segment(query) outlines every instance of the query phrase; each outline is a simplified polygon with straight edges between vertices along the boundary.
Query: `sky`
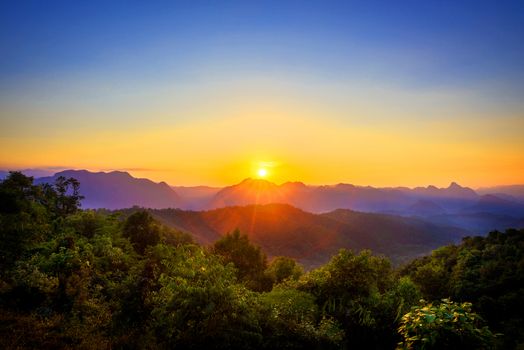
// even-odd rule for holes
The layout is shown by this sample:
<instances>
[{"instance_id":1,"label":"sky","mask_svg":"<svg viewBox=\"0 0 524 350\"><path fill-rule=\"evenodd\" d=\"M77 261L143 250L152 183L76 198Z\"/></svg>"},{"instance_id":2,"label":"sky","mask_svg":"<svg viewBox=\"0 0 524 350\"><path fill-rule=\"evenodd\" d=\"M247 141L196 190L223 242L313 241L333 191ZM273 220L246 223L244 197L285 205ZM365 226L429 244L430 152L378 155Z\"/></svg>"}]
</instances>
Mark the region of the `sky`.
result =
<instances>
[{"instance_id":1,"label":"sky","mask_svg":"<svg viewBox=\"0 0 524 350\"><path fill-rule=\"evenodd\" d=\"M524 183L524 1L285 1L83 1L0 1L0 169L38 169L45 172L71 168L98 171L125 170L134 175L177 185L228 185L257 175L260 168L267 169L267 178L273 182L300 181L310 184L348 183L378 186L446 186L453 181L472 187Z\"/></svg>"}]
</instances>

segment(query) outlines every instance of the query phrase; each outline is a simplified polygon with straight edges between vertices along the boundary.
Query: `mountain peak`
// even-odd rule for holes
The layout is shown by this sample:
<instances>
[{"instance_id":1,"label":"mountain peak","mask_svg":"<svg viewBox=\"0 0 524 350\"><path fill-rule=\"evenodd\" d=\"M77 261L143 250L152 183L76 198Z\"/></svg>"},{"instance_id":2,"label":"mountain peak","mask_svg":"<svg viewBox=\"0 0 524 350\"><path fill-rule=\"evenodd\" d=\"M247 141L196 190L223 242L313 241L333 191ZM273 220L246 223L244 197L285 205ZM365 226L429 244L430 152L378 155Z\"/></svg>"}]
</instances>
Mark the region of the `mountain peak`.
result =
<instances>
[{"instance_id":1,"label":"mountain peak","mask_svg":"<svg viewBox=\"0 0 524 350\"><path fill-rule=\"evenodd\" d=\"M92 173L87 170L83 169L80 170L70 169L69 170L65 170L55 173L54 177L55 176L58 176L70 174L85 174Z\"/></svg>"},{"instance_id":2,"label":"mountain peak","mask_svg":"<svg viewBox=\"0 0 524 350\"><path fill-rule=\"evenodd\" d=\"M68 177L69 176L82 175L87 176L85 175L105 176L103 175L117 176L122 177L133 178L132 175L127 172L118 170L106 172L102 171L94 172L84 169L71 169L67 170L64 170L56 173L54 176L64 176Z\"/></svg>"},{"instance_id":3,"label":"mountain peak","mask_svg":"<svg viewBox=\"0 0 524 350\"><path fill-rule=\"evenodd\" d=\"M448 187L448 189L461 189L464 188L455 182L451 182L451 183Z\"/></svg>"},{"instance_id":4,"label":"mountain peak","mask_svg":"<svg viewBox=\"0 0 524 350\"><path fill-rule=\"evenodd\" d=\"M116 170L108 172L108 174L124 175L127 176L132 177L129 173L125 171Z\"/></svg>"},{"instance_id":5,"label":"mountain peak","mask_svg":"<svg viewBox=\"0 0 524 350\"><path fill-rule=\"evenodd\" d=\"M281 185L282 186L297 188L303 188L307 187L303 182L297 181L288 181Z\"/></svg>"}]
</instances>

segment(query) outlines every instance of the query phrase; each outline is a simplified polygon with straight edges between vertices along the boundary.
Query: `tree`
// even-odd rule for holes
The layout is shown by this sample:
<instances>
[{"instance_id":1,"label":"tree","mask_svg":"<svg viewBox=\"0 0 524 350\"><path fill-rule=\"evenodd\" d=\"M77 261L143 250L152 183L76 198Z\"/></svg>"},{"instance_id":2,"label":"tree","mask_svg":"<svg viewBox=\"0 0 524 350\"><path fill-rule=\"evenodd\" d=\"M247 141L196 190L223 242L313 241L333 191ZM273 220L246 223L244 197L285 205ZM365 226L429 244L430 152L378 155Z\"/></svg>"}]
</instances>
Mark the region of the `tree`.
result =
<instances>
[{"instance_id":1,"label":"tree","mask_svg":"<svg viewBox=\"0 0 524 350\"><path fill-rule=\"evenodd\" d=\"M337 319L346 335L344 347L353 348L382 349L394 346L397 341L397 336L392 327L397 321L400 312L409 301L403 298L411 294L410 285L405 285L401 288L396 288L398 282L394 277L389 260L385 258L373 256L368 250L355 254L348 250L342 249L327 264L307 274L300 279L297 284L298 289L314 295L324 316Z\"/></svg>"},{"instance_id":2,"label":"tree","mask_svg":"<svg viewBox=\"0 0 524 350\"><path fill-rule=\"evenodd\" d=\"M0 276L7 266L11 265L16 260L21 258L23 254L32 243L43 238L49 229L49 217L47 208L41 204L42 196L41 188L33 185L33 178L25 176L20 172L10 172L8 177L0 183Z\"/></svg>"},{"instance_id":3,"label":"tree","mask_svg":"<svg viewBox=\"0 0 524 350\"><path fill-rule=\"evenodd\" d=\"M264 348L271 349L339 349L345 333L340 329L340 325L332 318L319 316L319 306L315 302L315 297L309 293L284 286L277 286L269 292L260 295L261 308L262 314L261 321L264 334Z\"/></svg>"},{"instance_id":4,"label":"tree","mask_svg":"<svg viewBox=\"0 0 524 350\"><path fill-rule=\"evenodd\" d=\"M20 172L9 172L7 178L0 182L0 213L5 214L15 214L30 211L33 203L35 203L38 196L38 188L33 185L33 178L26 176Z\"/></svg>"},{"instance_id":5,"label":"tree","mask_svg":"<svg viewBox=\"0 0 524 350\"><path fill-rule=\"evenodd\" d=\"M132 214L126 220L124 224L123 231L124 236L128 238L136 251L140 254L144 254L146 247L158 244L161 238L160 230L159 226L149 212L143 210Z\"/></svg>"},{"instance_id":6,"label":"tree","mask_svg":"<svg viewBox=\"0 0 524 350\"><path fill-rule=\"evenodd\" d=\"M288 279L297 280L303 273L303 267L299 264L293 259L288 257L280 256L274 258L271 262L266 271L266 275L267 275L272 279L274 283L278 284Z\"/></svg>"},{"instance_id":7,"label":"tree","mask_svg":"<svg viewBox=\"0 0 524 350\"><path fill-rule=\"evenodd\" d=\"M267 267L267 259L265 255L258 246L251 244L246 234L242 235L238 229L237 229L216 241L212 249L212 253L222 256L225 263L231 263L237 268L237 276L239 280L246 284L248 288L259 291L271 289L271 281L263 274Z\"/></svg>"},{"instance_id":8,"label":"tree","mask_svg":"<svg viewBox=\"0 0 524 350\"><path fill-rule=\"evenodd\" d=\"M523 313L524 307L522 295L524 291L524 230L509 229L504 232L493 231L485 237L465 237L460 245L443 247L433 251L431 255L413 261L401 270L401 274L407 275L419 286L425 300L434 301L443 298L450 297L459 302L472 302L476 311L485 319L492 330L505 335L496 338L501 349L509 349L524 345L524 320Z\"/></svg>"},{"instance_id":9,"label":"tree","mask_svg":"<svg viewBox=\"0 0 524 350\"><path fill-rule=\"evenodd\" d=\"M157 281L158 287L146 296L145 302L151 309L149 323L160 348L203 349L207 348L220 349L260 349L261 336L255 296L243 286L236 283L234 266L222 264L217 256L207 254L203 249L197 246L185 245L176 248L164 245L157 245L147 253L148 260L152 259L157 262L155 269L159 270Z\"/></svg>"},{"instance_id":10,"label":"tree","mask_svg":"<svg viewBox=\"0 0 524 350\"><path fill-rule=\"evenodd\" d=\"M56 193L56 199L55 203L56 207L56 211L58 215L64 217L77 211L81 205L81 201L84 197L79 193L80 184L78 180L71 178L66 179L65 177L59 176L56 180L54 186Z\"/></svg>"}]
</instances>

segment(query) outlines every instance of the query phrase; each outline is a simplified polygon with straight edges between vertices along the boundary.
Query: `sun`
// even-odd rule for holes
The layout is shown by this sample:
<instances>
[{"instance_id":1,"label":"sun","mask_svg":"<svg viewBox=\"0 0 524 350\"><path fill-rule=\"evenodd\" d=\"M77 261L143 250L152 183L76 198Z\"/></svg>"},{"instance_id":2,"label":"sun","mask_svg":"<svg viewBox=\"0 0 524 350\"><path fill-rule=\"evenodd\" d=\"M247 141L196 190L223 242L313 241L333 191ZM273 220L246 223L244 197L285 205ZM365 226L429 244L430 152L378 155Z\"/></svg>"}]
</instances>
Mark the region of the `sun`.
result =
<instances>
[{"instance_id":1,"label":"sun","mask_svg":"<svg viewBox=\"0 0 524 350\"><path fill-rule=\"evenodd\" d=\"M259 177L265 177L269 174L268 173L267 169L263 168L259 168L261 169L258 169L257 173Z\"/></svg>"}]
</instances>

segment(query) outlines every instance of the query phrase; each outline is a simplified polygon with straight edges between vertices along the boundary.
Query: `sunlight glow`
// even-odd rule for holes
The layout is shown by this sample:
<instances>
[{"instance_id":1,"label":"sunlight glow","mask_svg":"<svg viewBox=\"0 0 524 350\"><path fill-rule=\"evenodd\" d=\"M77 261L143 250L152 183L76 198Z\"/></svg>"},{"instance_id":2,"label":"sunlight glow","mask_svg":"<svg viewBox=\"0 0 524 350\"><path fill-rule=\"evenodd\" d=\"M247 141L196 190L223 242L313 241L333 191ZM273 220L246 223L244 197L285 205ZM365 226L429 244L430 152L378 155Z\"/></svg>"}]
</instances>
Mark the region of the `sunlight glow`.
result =
<instances>
[{"instance_id":1,"label":"sunlight glow","mask_svg":"<svg viewBox=\"0 0 524 350\"><path fill-rule=\"evenodd\" d=\"M268 173L267 169L263 168L259 168L261 169L258 169L257 173L259 177L265 177L269 174Z\"/></svg>"}]
</instances>

